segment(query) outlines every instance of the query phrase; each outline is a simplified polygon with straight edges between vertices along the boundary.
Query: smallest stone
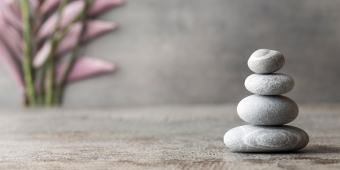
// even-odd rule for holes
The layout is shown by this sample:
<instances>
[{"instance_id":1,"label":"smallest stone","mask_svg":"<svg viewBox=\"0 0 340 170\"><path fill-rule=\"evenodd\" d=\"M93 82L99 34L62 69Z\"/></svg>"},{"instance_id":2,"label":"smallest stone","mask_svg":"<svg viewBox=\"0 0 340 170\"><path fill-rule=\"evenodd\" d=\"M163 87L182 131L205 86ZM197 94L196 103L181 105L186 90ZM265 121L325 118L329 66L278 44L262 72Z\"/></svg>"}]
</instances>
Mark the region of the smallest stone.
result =
<instances>
[{"instance_id":1,"label":"smallest stone","mask_svg":"<svg viewBox=\"0 0 340 170\"><path fill-rule=\"evenodd\" d=\"M250 56L250 57L248 61L248 67L254 72L260 74L264 74L276 72L282 68L285 62L284 56L279 52L277 51L266 49L260 49L256 51Z\"/></svg>"}]
</instances>

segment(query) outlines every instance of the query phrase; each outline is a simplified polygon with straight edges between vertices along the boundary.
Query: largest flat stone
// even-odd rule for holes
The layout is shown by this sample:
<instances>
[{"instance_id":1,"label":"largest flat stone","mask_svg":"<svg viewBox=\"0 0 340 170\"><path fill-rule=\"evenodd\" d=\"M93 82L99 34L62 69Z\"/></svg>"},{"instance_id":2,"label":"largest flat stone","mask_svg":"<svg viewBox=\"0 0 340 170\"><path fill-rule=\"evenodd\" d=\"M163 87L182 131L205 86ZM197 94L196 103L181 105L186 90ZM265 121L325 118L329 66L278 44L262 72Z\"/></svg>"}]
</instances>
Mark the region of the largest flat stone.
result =
<instances>
[{"instance_id":1,"label":"largest flat stone","mask_svg":"<svg viewBox=\"0 0 340 170\"><path fill-rule=\"evenodd\" d=\"M224 142L226 146L234 151L241 152L284 152L295 151L303 148L307 145L309 141L309 137L307 133L301 129L291 126L284 125L280 126L264 126L248 125L244 125L232 129L227 132L224 137Z\"/></svg>"}]
</instances>

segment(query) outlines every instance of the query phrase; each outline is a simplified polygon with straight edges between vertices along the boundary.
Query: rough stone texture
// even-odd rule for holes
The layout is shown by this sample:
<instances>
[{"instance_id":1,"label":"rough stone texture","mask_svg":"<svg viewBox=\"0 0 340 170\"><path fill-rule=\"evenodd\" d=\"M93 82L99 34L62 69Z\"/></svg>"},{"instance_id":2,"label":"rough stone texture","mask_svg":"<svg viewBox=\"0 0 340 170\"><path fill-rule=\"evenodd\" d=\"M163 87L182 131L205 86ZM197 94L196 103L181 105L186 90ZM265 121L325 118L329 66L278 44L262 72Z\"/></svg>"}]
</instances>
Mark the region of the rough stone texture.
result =
<instances>
[{"instance_id":1,"label":"rough stone texture","mask_svg":"<svg viewBox=\"0 0 340 170\"><path fill-rule=\"evenodd\" d=\"M97 18L117 23L118 29L95 39L85 45L84 55L92 56L115 63L118 69L114 73L73 83L67 87L65 105L70 106L117 106L146 105L224 103L228 102L237 103L245 96L251 94L243 88L245 78L252 73L246 65L248 58L255 50L263 48L275 49L283 53L286 58L285 66L279 71L291 76L297 81L292 93L288 95L298 103L318 102L329 103L340 102L340 75L339 58L340 50L340 1L336 0L168 0L127 0L125 5L106 12ZM21 106L21 95L17 93L11 80L0 65L0 106Z\"/></svg>"},{"instance_id":2,"label":"rough stone texture","mask_svg":"<svg viewBox=\"0 0 340 170\"><path fill-rule=\"evenodd\" d=\"M287 97L279 95L280 96L270 96L252 95L247 97L240 101L237 107L237 111L240 118L249 123L257 125L282 125L290 122L294 120L298 115L299 110L297 105L294 101Z\"/></svg>"},{"instance_id":3,"label":"rough stone texture","mask_svg":"<svg viewBox=\"0 0 340 170\"><path fill-rule=\"evenodd\" d=\"M224 137L224 141L225 145L234 151L241 152L283 152L294 151L299 150L303 148L308 144L309 140L308 134L304 131L298 128L291 126L284 125L280 126L265 126L247 125L236 127L227 132Z\"/></svg>"},{"instance_id":4,"label":"rough stone texture","mask_svg":"<svg viewBox=\"0 0 340 170\"><path fill-rule=\"evenodd\" d=\"M271 74L253 74L247 77L245 81L245 86L247 90L253 93L263 95L276 95L283 94L287 93L293 89L294 87L295 82L294 82L293 78L288 75L278 73L275 73Z\"/></svg>"},{"instance_id":5,"label":"rough stone texture","mask_svg":"<svg viewBox=\"0 0 340 170\"><path fill-rule=\"evenodd\" d=\"M244 169L261 169L278 170L287 169L302 170L319 169L336 170L340 169L340 105L320 105L302 106L300 116L291 124L307 131L310 137L310 142L305 148L293 153L249 154L236 153L226 147L223 141L223 136L228 129L245 124L236 114L236 105L219 106L183 106L169 107L119 108L114 109L106 108L93 109L87 108L80 109L70 108L48 110L0 109L0 169L12 170L23 169L40 170L73 169L85 170L92 169L109 169L126 170L130 169L165 170L184 169L188 170L211 169L239 170Z\"/></svg>"},{"instance_id":6,"label":"rough stone texture","mask_svg":"<svg viewBox=\"0 0 340 170\"><path fill-rule=\"evenodd\" d=\"M279 52L274 50L264 49L260 49L256 51L250 56L250 57L248 61L248 66L253 72L261 74L271 73L275 72L279 70L284 66L285 60L283 55Z\"/></svg>"}]
</instances>

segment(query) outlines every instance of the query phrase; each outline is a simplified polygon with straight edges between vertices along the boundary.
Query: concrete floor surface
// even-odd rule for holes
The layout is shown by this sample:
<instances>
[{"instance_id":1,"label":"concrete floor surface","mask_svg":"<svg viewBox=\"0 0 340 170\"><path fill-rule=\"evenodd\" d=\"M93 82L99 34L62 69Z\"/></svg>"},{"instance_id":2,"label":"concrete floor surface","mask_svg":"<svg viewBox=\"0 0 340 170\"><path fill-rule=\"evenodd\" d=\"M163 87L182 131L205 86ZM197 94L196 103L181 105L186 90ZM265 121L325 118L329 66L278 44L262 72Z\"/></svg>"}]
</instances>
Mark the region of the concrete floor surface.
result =
<instances>
[{"instance_id":1,"label":"concrete floor surface","mask_svg":"<svg viewBox=\"0 0 340 170\"><path fill-rule=\"evenodd\" d=\"M223 144L223 136L225 132L234 127L246 124L238 116L236 112L236 105L210 105L206 106L169 106L159 107L125 108L75 109L69 108L45 110L41 109L0 109L0 169L105 169L243 169L340 169L340 106L334 105L300 106L300 116L291 125L304 129L310 136L310 143L305 149L292 153L252 154L236 153L231 151Z\"/></svg>"}]
</instances>

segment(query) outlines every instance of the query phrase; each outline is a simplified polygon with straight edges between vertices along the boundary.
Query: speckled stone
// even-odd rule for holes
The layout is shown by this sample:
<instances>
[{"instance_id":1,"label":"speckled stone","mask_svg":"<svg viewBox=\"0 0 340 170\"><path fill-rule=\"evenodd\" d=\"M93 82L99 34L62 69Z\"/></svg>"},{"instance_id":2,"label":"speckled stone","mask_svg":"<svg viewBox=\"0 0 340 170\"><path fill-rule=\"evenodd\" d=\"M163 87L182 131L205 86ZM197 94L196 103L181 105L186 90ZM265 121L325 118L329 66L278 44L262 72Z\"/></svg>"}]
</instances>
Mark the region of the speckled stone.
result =
<instances>
[{"instance_id":1,"label":"speckled stone","mask_svg":"<svg viewBox=\"0 0 340 170\"><path fill-rule=\"evenodd\" d=\"M270 96L252 95L247 97L240 101L237 107L237 111L240 118L249 123L256 125L282 125L290 122L294 120L298 115L299 110L297 105L294 101L287 97L279 95L277 96Z\"/></svg>"},{"instance_id":2,"label":"speckled stone","mask_svg":"<svg viewBox=\"0 0 340 170\"><path fill-rule=\"evenodd\" d=\"M250 57L248 61L248 66L253 72L261 74L272 73L277 71L281 69L283 66L285 62L284 56L279 52L277 51L266 49L260 49L256 51L255 51Z\"/></svg>"},{"instance_id":3,"label":"speckled stone","mask_svg":"<svg viewBox=\"0 0 340 170\"><path fill-rule=\"evenodd\" d=\"M280 126L266 126L248 125L244 125L232 129L227 132L224 136L224 142L226 146L234 151L241 152L282 152L295 151L303 148L307 145L309 141L309 137L307 133L301 129L291 126L284 125Z\"/></svg>"},{"instance_id":4,"label":"speckled stone","mask_svg":"<svg viewBox=\"0 0 340 170\"><path fill-rule=\"evenodd\" d=\"M263 95L276 95L283 94L287 93L293 89L295 83L292 77L289 76L284 74L276 73L272 73L274 74L253 74L247 77L245 81L245 86L247 90L253 93Z\"/></svg>"}]
</instances>

